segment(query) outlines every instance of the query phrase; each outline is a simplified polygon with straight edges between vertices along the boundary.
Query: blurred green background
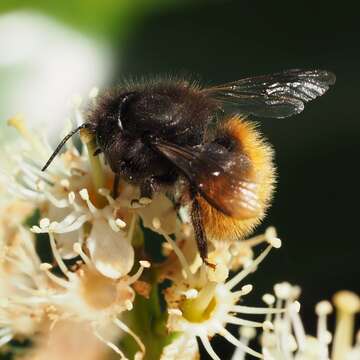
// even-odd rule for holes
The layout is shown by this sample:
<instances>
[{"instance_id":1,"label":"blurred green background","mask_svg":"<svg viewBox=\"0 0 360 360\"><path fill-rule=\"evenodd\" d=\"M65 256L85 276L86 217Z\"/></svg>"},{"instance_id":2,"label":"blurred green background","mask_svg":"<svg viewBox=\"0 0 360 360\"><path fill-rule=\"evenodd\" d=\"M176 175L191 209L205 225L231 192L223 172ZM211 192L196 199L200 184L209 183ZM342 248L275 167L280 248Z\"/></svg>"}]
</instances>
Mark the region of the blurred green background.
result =
<instances>
[{"instance_id":1,"label":"blurred green background","mask_svg":"<svg viewBox=\"0 0 360 360\"><path fill-rule=\"evenodd\" d=\"M10 56L7 46L14 51L23 47L22 38L15 30L21 25L14 22L4 27L2 18L17 10L36 12L53 20L56 27L43 28L38 34L37 45L46 36L52 35L45 44L28 50L35 62L30 66L24 55L21 61L0 63L0 109L2 142L9 135L3 124L15 111L23 111L33 123L49 121L48 126L55 128L60 119L55 105L65 110L65 101L70 94L87 92L91 85L104 86L117 83L119 78L162 73L188 73L207 83L220 83L251 75L269 73L289 68L321 68L333 71L337 76L336 86L325 96L307 106L305 112L292 118L283 120L259 120L263 132L274 146L279 175L278 186L274 203L262 228L270 224L275 225L283 242L282 249L271 254L258 271L246 280L255 284L254 293L248 298L258 303L262 294L271 290L274 283L286 280L302 286L302 313L309 331L315 331L314 304L320 300L331 297L336 290L347 289L360 293L359 264L360 248L358 230L360 113L359 108L360 58L358 12L351 2L337 3L326 1L296 3L287 1L268 2L246 1L189 1L141 0L115 1L76 0L69 2L12 0L0 2L0 58ZM29 91L21 81L34 68L41 73L36 59L40 56L47 66L50 62L39 52L34 58L34 52L54 48L51 59L55 57L55 66L62 67L62 57L76 52L63 47L63 43L71 45L76 32L92 50L90 56L72 60L81 63L73 66L71 60L62 71L70 76L69 81L83 77L84 81L68 85L53 67L44 75L35 77L43 79L39 92L31 91L31 99L24 105L22 95L26 97ZM221 340L215 340L216 350L223 354L221 359L228 359L233 349ZM57 53L56 30L64 27L72 32L62 38L61 52ZM47 81L51 82L52 74L56 75L51 92L46 90ZM37 105L40 110L31 113ZM87 66L90 71L81 73ZM45 100L51 104L45 108ZM57 97L59 87L62 95Z\"/></svg>"}]
</instances>

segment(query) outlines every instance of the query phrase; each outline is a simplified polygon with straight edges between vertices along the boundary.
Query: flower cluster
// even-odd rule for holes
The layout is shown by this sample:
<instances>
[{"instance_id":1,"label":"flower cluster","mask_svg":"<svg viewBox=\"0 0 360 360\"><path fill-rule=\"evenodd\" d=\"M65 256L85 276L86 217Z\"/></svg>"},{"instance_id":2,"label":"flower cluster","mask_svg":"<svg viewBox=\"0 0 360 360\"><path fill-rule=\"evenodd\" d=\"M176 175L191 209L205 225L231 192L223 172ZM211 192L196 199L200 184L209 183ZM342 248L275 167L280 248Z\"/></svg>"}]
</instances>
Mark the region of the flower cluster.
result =
<instances>
[{"instance_id":1,"label":"flower cluster","mask_svg":"<svg viewBox=\"0 0 360 360\"><path fill-rule=\"evenodd\" d=\"M327 328L327 319L334 309L329 301L321 301L316 305L317 323L317 334L313 336L306 333L300 315L300 304L297 300L301 291L299 287L285 282L274 285L274 295L270 294L264 295L263 300L271 309L285 309L285 311L274 315L267 316L267 321L271 322L273 326L264 330L260 338L260 343L264 360L280 360L284 359L297 360L351 360L360 359L360 330L357 335L355 345L353 343L354 324L355 314L360 311L360 297L350 291L341 291L334 295L333 302L336 309L336 323L334 335ZM241 327L240 332L240 339L244 342L249 341L255 337L255 333L247 327ZM245 358L245 354L242 349L238 348L234 355L232 360L240 360Z\"/></svg>"},{"instance_id":2,"label":"flower cluster","mask_svg":"<svg viewBox=\"0 0 360 360\"><path fill-rule=\"evenodd\" d=\"M13 341L31 340L32 346L26 351L25 358L61 358L59 354L66 346L68 359L77 358L80 350L84 359L110 358L113 352L123 359L191 360L199 358L198 339L212 359L219 360L219 356L211 345L211 339L218 334L236 347L234 359L244 359L246 355L269 359L328 359L331 337L326 327L326 317L332 306L324 301L317 308L319 319L317 338L306 336L299 315L298 288L285 283L275 286L275 296L268 294L263 297L266 307L254 307L242 305L254 285L244 283L245 277L256 269L273 248L279 248L281 243L274 228L268 228L265 233L249 239L236 242L221 242L214 239L209 244L209 260L215 268L203 264L197 251L194 235L186 207L178 209L167 194L160 193L151 198L141 198L137 187L121 181L117 198L111 197L113 175L101 158L94 156L95 144L86 132L81 133L81 144L70 142L45 173L40 170L53 151L43 136L37 136L28 130L20 116L10 119L9 124L17 129L25 140L8 149L8 156L12 162L0 175L2 198L0 228L0 347L11 350ZM333 360L342 359L340 354L345 346L351 360L357 358L360 350L359 344L352 349L349 326L353 315L359 308L358 299L348 294L339 294L335 301L340 316L333 348ZM256 334L258 329L260 333L260 350L256 350L248 344ZM240 340L225 327L229 324L240 325ZM78 101L74 114L75 122L84 122ZM254 247L266 243L266 248L258 255L254 256ZM91 91L90 101L96 101L96 91ZM156 246L158 257L153 256L151 249ZM248 319L255 314L256 319Z\"/></svg>"}]
</instances>

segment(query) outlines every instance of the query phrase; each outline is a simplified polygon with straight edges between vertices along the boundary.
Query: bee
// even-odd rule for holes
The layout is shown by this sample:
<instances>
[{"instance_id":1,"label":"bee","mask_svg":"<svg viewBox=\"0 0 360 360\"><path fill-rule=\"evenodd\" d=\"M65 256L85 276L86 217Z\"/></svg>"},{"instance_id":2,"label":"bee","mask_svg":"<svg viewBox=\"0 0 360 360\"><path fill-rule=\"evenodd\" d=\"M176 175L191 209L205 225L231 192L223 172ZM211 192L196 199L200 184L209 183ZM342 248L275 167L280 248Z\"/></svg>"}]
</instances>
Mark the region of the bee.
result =
<instances>
[{"instance_id":1,"label":"bee","mask_svg":"<svg viewBox=\"0 0 360 360\"><path fill-rule=\"evenodd\" d=\"M200 255L204 262L209 264L207 260L208 249L207 238L233 241L247 236L263 218L273 195L275 180L275 167L273 161L273 150L246 116L251 115L258 117L285 118L302 112L306 103L324 94L335 81L335 75L329 71L293 69L268 75L251 77L217 86L203 87L189 81L176 79L161 79L140 83L131 83L109 91L101 96L84 123L68 134L58 146L42 170L46 169L68 139L80 130L86 128L95 138L98 149L94 155L102 153L114 174L113 197L117 197L120 177L140 187L141 196L151 198L156 191L175 191L179 182L186 184L181 187L190 208L191 219Z\"/></svg>"}]
</instances>

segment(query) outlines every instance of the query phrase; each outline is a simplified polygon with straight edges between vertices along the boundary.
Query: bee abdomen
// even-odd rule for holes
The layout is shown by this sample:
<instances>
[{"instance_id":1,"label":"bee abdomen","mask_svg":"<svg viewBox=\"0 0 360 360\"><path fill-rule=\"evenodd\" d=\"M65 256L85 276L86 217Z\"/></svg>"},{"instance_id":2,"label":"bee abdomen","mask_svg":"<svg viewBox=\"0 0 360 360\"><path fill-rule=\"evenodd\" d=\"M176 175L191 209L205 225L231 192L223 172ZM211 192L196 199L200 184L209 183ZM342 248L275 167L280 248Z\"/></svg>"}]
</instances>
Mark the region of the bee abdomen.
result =
<instances>
[{"instance_id":1,"label":"bee abdomen","mask_svg":"<svg viewBox=\"0 0 360 360\"><path fill-rule=\"evenodd\" d=\"M214 206L201 195L197 196L201 209L204 227L209 238L224 240L234 240L247 236L264 217L273 194L275 182L275 168L273 162L273 151L271 147L262 137L254 125L241 119L237 115L224 122L218 130L218 135L216 141L228 145L229 157L235 159L232 163L233 165L227 168L229 175L229 180L223 183L223 187L217 189L217 193L213 195L217 197L217 203L227 204L232 203L225 208L232 210L226 212Z\"/></svg>"}]
</instances>

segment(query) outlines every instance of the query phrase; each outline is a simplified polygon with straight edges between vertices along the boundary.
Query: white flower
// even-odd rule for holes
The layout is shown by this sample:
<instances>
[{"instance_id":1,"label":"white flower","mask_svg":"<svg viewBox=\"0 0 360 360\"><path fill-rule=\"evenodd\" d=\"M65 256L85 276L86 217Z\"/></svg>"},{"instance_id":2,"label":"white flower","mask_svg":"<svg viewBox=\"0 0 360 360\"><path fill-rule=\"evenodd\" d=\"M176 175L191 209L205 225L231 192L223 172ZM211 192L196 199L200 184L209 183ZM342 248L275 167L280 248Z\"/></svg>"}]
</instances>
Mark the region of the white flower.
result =
<instances>
[{"instance_id":1,"label":"white flower","mask_svg":"<svg viewBox=\"0 0 360 360\"><path fill-rule=\"evenodd\" d=\"M47 304L44 298L49 282L47 277L41 272L39 267L41 262L35 249L33 235L20 224L25 220L32 208L22 202L16 201L1 208L2 217L0 223L0 347L4 345L15 338L22 337L31 337L38 333L45 325L47 321Z\"/></svg>"},{"instance_id":2,"label":"white flower","mask_svg":"<svg viewBox=\"0 0 360 360\"><path fill-rule=\"evenodd\" d=\"M16 264L16 274L11 279L9 292L12 297L2 294L11 300L3 302L3 320L12 324L8 331L3 329L3 343L10 341L14 334L22 333L30 336L36 330L30 331L22 319L21 326L23 330L12 330L21 322L15 320L14 312L24 319L34 315L34 309L50 323L54 324L67 319L91 325L95 335L125 359L125 356L112 340L118 341L118 336L104 336L104 330L115 326L119 331L129 333L140 346L139 359L146 351L141 341L120 318L122 312L132 310L135 293L132 286L140 277L144 268L151 265L146 261L141 261L140 266L135 275L128 275L134 265L134 250L131 242L137 225L137 215L131 205L131 200L124 195L118 202L111 198L107 189L101 189L96 186L104 184L112 174L106 169L95 179L87 156L79 154L74 146L70 144L64 154L55 160L54 164L48 172L41 172L42 163L52 152L48 145L28 131L20 118L14 118L9 122L15 126L27 141L24 151L16 155L15 162L19 165L14 174L3 173L1 179L10 185L7 190L27 204L32 204L31 209L39 208L42 216L38 226L33 226L32 231L37 234L44 233L48 234L56 266L62 271L62 277L52 272L52 264L41 263L33 245L31 254L20 252L18 247L14 257L6 256L6 266ZM62 259L81 258L71 270ZM18 303L19 294L11 288L15 286L27 294L21 298L21 312ZM23 241L34 236L23 230L28 234L21 234ZM129 196L134 196L134 191L123 191ZM2 289L7 289L9 283L8 279ZM26 267L28 262L33 266L30 270ZM17 226L24 220L17 220ZM34 305L28 309L27 303ZM22 261L16 261L20 255Z\"/></svg>"},{"instance_id":3,"label":"white flower","mask_svg":"<svg viewBox=\"0 0 360 360\"><path fill-rule=\"evenodd\" d=\"M266 320L273 324L272 328L264 328L261 337L262 354L266 360L345 360L360 359L360 338L358 334L356 343L353 347L353 331L354 317L356 312L360 311L360 298L356 295L350 292L344 291L337 293L334 298L334 303L337 310L337 317L335 333L333 337L327 328L327 316L332 313L332 305L327 301L322 301L316 305L316 311L318 318L316 337L306 334L299 312L300 308L300 303L296 300L300 294L300 288L285 282L274 286L274 290L276 297L270 294L266 294L263 299L270 309L280 309L284 307L286 311L282 313L278 312L274 317L269 313ZM245 359L245 352L239 347L234 355L233 360L241 360ZM332 339L333 343L330 351Z\"/></svg>"},{"instance_id":4,"label":"white flower","mask_svg":"<svg viewBox=\"0 0 360 360\"><path fill-rule=\"evenodd\" d=\"M191 270L184 255L173 240L166 233L162 234L172 246L183 266L184 274L182 281L174 282L172 286L166 290L165 297L168 307L169 318L167 326L170 331L181 332L186 340L199 338L212 359L216 360L220 359L211 346L209 339L217 333L234 345L241 348L246 352L257 357L262 357L262 355L248 347L245 343L239 341L225 328L227 324L245 325L256 328L266 328L272 326L270 322L257 322L238 318L233 314L269 314L282 312L282 309L254 308L236 304L240 299L252 290L252 285L244 285L239 291L233 291L234 287L240 283L249 273L253 272L270 251L273 246L280 247L282 242L276 237L273 228L267 232L267 240L269 244L266 250L248 266L231 279L226 281L227 273L221 263L213 270L203 264L194 274ZM161 225L159 219L154 219L154 226L161 233Z\"/></svg>"},{"instance_id":5,"label":"white flower","mask_svg":"<svg viewBox=\"0 0 360 360\"><path fill-rule=\"evenodd\" d=\"M86 322L92 325L95 335L114 350L124 359L126 358L122 351L112 342L104 338L102 331L112 325L116 326L122 331L130 334L138 344L141 350L141 353L145 353L145 348L141 340L119 318L122 312L132 310L135 293L131 286L139 279L144 269L151 265L146 261L141 261L139 268L135 275L113 279L102 274L91 260L83 251L81 244L77 243L74 244L74 250L81 258L83 262L76 271L70 271L62 259L56 248L54 236L50 232L50 240L53 253L55 259L64 276L60 277L51 272L52 266L45 263L41 264L41 268L47 275L52 282L61 288L47 295L47 300L56 310L57 316L52 319L57 322L61 320L68 319L72 321Z\"/></svg>"},{"instance_id":6,"label":"white flower","mask_svg":"<svg viewBox=\"0 0 360 360\"><path fill-rule=\"evenodd\" d=\"M132 337L139 347L133 359L140 360L146 355L145 343L149 348L154 340L155 353L162 352L160 360L199 360L198 338L213 360L220 359L209 341L217 334L236 346L233 360L244 360L247 355L272 360L360 360L360 334L354 346L352 342L354 315L360 308L360 299L352 293L342 292L336 295L334 302L337 312L337 324L334 337L327 329L327 317L333 308L329 302L322 302L317 305L318 327L316 337L307 335L300 317L299 288L288 283L277 284L274 288L275 295L267 294L262 297L267 306L262 308L237 304L254 288L249 283L235 289L249 273L254 272L273 247L278 248L281 244L274 228L268 228L265 233L246 240L235 242L210 240L208 258L213 268L202 263L197 248L187 206L177 211L172 201L163 193L156 193L152 199L140 197L139 188L121 181L116 200L109 194L114 175L100 158L93 155L96 148L95 140L85 131L80 135L85 149L80 153L70 141L63 153L55 159L48 171L40 171L52 151L46 140L34 135L27 130L21 118L15 117L9 121L27 141L26 145L17 143L19 151L12 155L14 167L5 165L0 176L4 189L20 200L10 202L8 206L2 209L3 215L0 221L0 346L18 337L35 338L37 344L45 344L55 327L78 328L82 334L91 330L91 335L113 350L124 360L128 349L118 346L121 337L126 334ZM144 269L149 267L147 249L141 225L161 235L165 241L161 249L166 260L153 266L153 271L142 276ZM51 250L51 263L42 263L35 247L48 239ZM164 279L172 280L171 286L164 291L167 314L161 314L161 295L156 291ZM261 333L261 354L248 345L256 335L257 328ZM24 219L40 213L39 223L31 228L32 232L24 225ZM239 340L226 329L227 324L240 325ZM41 345L30 353L43 358L48 348ZM253 248L264 242L269 244L259 256L255 257ZM242 315L266 315L263 321L244 319ZM150 312L146 323L138 322L145 310ZM84 122L80 110L75 109L77 122ZM95 346L94 351L102 352L104 348ZM230 272L242 269L231 278Z\"/></svg>"},{"instance_id":7,"label":"white flower","mask_svg":"<svg viewBox=\"0 0 360 360\"><path fill-rule=\"evenodd\" d=\"M188 336L186 334L180 336L174 340L171 344L167 345L163 350L160 360L195 360L199 359L199 352L198 345L196 339L192 336Z\"/></svg>"}]
</instances>

